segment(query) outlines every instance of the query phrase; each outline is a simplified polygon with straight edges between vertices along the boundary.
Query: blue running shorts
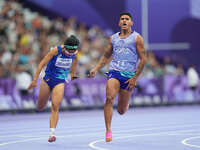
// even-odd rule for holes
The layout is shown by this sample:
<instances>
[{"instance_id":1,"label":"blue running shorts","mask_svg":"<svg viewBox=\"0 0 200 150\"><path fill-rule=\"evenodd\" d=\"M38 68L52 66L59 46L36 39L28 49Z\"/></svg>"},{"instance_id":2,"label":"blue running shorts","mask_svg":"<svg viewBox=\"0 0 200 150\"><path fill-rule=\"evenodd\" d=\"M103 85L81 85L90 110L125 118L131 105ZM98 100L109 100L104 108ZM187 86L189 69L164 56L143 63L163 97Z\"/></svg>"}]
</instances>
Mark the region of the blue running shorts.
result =
<instances>
[{"instance_id":1,"label":"blue running shorts","mask_svg":"<svg viewBox=\"0 0 200 150\"><path fill-rule=\"evenodd\" d=\"M126 87L127 89L128 83L124 83L129 79L131 78L136 74L133 72L129 73L117 71L115 70L110 70L110 71L105 73L105 74L107 78L108 81L109 79L113 78L117 79L120 83L120 88L126 90L127 90Z\"/></svg>"},{"instance_id":2,"label":"blue running shorts","mask_svg":"<svg viewBox=\"0 0 200 150\"><path fill-rule=\"evenodd\" d=\"M43 78L43 79L48 85L51 91L56 85L57 85L61 83L65 83L65 80L59 79L54 78L47 75L46 74Z\"/></svg>"}]
</instances>

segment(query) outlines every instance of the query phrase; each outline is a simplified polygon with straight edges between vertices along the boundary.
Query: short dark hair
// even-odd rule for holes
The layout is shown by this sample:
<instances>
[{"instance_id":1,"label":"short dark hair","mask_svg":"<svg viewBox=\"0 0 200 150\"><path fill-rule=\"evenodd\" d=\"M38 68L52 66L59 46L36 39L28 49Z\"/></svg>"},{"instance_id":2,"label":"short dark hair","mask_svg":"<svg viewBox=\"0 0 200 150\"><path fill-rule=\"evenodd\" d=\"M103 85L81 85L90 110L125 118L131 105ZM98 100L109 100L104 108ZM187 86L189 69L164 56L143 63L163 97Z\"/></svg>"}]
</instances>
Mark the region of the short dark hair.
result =
<instances>
[{"instance_id":1,"label":"short dark hair","mask_svg":"<svg viewBox=\"0 0 200 150\"><path fill-rule=\"evenodd\" d=\"M123 12L121 13L120 14L120 19L121 17L121 16L126 15L128 15L131 19L132 21L132 15L128 12Z\"/></svg>"},{"instance_id":2,"label":"short dark hair","mask_svg":"<svg viewBox=\"0 0 200 150\"><path fill-rule=\"evenodd\" d=\"M73 46L79 46L79 40L75 37L77 36L72 35L66 39L64 43L64 45Z\"/></svg>"}]
</instances>

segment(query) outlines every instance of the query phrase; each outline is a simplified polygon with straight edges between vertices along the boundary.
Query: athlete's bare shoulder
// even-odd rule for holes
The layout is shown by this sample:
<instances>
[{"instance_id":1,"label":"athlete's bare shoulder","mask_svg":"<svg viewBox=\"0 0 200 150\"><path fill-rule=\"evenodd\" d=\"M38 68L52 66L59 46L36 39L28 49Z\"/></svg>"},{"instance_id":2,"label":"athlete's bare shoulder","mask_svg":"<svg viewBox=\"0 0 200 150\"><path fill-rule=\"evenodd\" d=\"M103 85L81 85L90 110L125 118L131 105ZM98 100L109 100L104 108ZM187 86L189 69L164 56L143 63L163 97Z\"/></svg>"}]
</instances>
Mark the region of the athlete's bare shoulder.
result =
<instances>
[{"instance_id":1,"label":"athlete's bare shoulder","mask_svg":"<svg viewBox=\"0 0 200 150\"><path fill-rule=\"evenodd\" d=\"M144 43L144 41L143 37L139 34L137 34L136 41L136 43Z\"/></svg>"},{"instance_id":2,"label":"athlete's bare shoulder","mask_svg":"<svg viewBox=\"0 0 200 150\"><path fill-rule=\"evenodd\" d=\"M56 56L58 53L58 49L56 45L55 47L51 47L50 50L47 55Z\"/></svg>"}]
</instances>

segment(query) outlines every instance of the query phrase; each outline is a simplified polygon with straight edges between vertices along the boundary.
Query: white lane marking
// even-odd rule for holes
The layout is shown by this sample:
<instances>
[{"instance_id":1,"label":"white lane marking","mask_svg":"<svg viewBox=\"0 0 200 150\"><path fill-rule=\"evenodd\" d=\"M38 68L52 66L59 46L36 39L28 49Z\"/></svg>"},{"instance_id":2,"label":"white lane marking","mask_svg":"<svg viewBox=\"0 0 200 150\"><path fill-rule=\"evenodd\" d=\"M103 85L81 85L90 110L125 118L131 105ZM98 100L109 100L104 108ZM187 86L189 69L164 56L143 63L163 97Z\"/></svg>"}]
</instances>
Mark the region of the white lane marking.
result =
<instances>
[{"instance_id":1,"label":"white lane marking","mask_svg":"<svg viewBox=\"0 0 200 150\"><path fill-rule=\"evenodd\" d=\"M200 148L200 145L190 144L187 142L192 140L195 139L199 139L200 137L200 136L195 136L197 137L190 137L183 140L182 141L181 143L187 146L191 147Z\"/></svg>"},{"instance_id":2,"label":"white lane marking","mask_svg":"<svg viewBox=\"0 0 200 150\"><path fill-rule=\"evenodd\" d=\"M24 142L36 140L43 139L45 137L41 138L34 138L22 140L18 140L9 142L1 143L0 146L2 146L10 144L23 143Z\"/></svg>"},{"instance_id":3,"label":"white lane marking","mask_svg":"<svg viewBox=\"0 0 200 150\"><path fill-rule=\"evenodd\" d=\"M25 139L21 140L12 141L8 142L0 143L0 146L3 146L11 144L22 143L30 141L33 141L43 139L47 139L48 137L47 136L43 137L45 136L41 137L37 138L38 137L26 139L24 140ZM74 137L85 136L89 136L94 135L95 136L98 134L96 133L90 133L88 134L82 134L72 135L74 134L70 135L56 136L58 138L63 138L70 137L68 138Z\"/></svg>"},{"instance_id":4,"label":"white lane marking","mask_svg":"<svg viewBox=\"0 0 200 150\"><path fill-rule=\"evenodd\" d=\"M132 129L124 131L118 132L116 130L116 133L119 133L124 132L122 133L129 132L127 133L134 131L146 131L153 130L164 129L173 128L171 129L175 128L179 127L178 128L193 127L198 126L199 128L199 124L194 124L192 125L184 125L172 126L158 127L148 128L144 129L140 128L142 129L137 128L139 129Z\"/></svg>"},{"instance_id":5,"label":"white lane marking","mask_svg":"<svg viewBox=\"0 0 200 150\"><path fill-rule=\"evenodd\" d=\"M21 143L29 141L37 140L47 138L45 137L42 137L38 138L34 138L22 140L10 141L11 142L0 143L0 146L2 146L10 144ZM75 134L63 136L56 136L59 137L63 138L66 137L75 137L80 136L95 135L102 134L102 132L94 132L96 133L85 134L81 134L73 135ZM139 129L127 130L127 132L130 132L128 133L135 131L142 131L153 130L157 129L155 130L168 128L170 127L161 127L159 128L155 128L143 129ZM175 127L192 127L197 125L186 125L184 126L172 126L172 128ZM181 130L183 131L179 131L179 134L181 132L186 132L187 130ZM161 132L164 133L168 133L169 135L169 132L173 132L174 131L169 131L165 132ZM119 138L114 138L116 139L120 139L125 137L117 137ZM126 136L126 138L131 137L133 137L133 135L129 136ZM95 144L96 142L100 142L103 140L99 140L94 143ZM122 132L120 133L123 133L126 131L121 131L119 132L118 133ZM145 134L145 136L149 135L153 135L151 134ZM19 136L19 137L22 135L12 135L15 136ZM142 136L140 135L134 135L134 137L137 136ZM194 131L192 130L188 130L189 131ZM100 149L98 150L102 150L104 149ZM174 132L176 133L178 133L178 132ZM67 134L69 134L68 132Z\"/></svg>"},{"instance_id":6,"label":"white lane marking","mask_svg":"<svg viewBox=\"0 0 200 150\"><path fill-rule=\"evenodd\" d=\"M167 132L162 132L156 133L144 134L132 135L117 137L113 139L117 140L120 139L124 139L132 137L136 137L149 136L157 136L168 135L169 133L169 131L165 131ZM99 150L110 150L108 149L103 148L96 146L95 145L95 144L100 143L106 141L102 139L98 140L96 140L89 143L88 146L94 149ZM178 131L175 132L171 131L171 132L175 134L178 133L176 134L180 133L185 132L197 131L195 130L182 130Z\"/></svg>"},{"instance_id":7,"label":"white lane marking","mask_svg":"<svg viewBox=\"0 0 200 150\"><path fill-rule=\"evenodd\" d=\"M167 132L161 132L159 133L147 134L133 135L123 136L114 138L114 140L120 139L124 139L132 137L136 137L147 136L157 136L169 133ZM100 143L106 141L102 139L94 141L93 141L88 144L89 146L90 147L97 150L110 150L108 149L103 148L96 146L95 145L95 144Z\"/></svg>"},{"instance_id":8,"label":"white lane marking","mask_svg":"<svg viewBox=\"0 0 200 150\"><path fill-rule=\"evenodd\" d=\"M97 140L89 143L89 147L90 147L97 150L109 150L107 149L95 146L96 143L104 142L106 140L100 139L102 140Z\"/></svg>"},{"instance_id":9,"label":"white lane marking","mask_svg":"<svg viewBox=\"0 0 200 150\"><path fill-rule=\"evenodd\" d=\"M199 126L199 124L192 124L194 125L190 124L192 125L183 125L173 126L161 127L145 128L146 129L142 128L136 128L127 130L119 131L114 132L117 133L114 135L118 134L123 133L128 133L136 131L138 132L139 131L149 131L161 129L167 129L172 128L172 129L177 127L181 128L188 127L192 127ZM34 131L35 134L31 134L31 137L30 134L20 134L20 131L17 131L19 132L13 134L8 132L6 135L1 135L0 138L13 137L26 137L24 136L35 138L33 137L38 137L38 132ZM66 134L73 134L73 135L77 133L83 132L84 134L85 130L85 129L76 130L78 129L74 130L70 130L70 132L66 132ZM104 131L103 127L102 129L95 129L95 133L100 133L104 132ZM42 129L39 133L44 136L49 132L47 131L42 131ZM57 134L62 133L63 133L63 129L59 130L57 130ZM115 130L119 129L117 128L113 129ZM12 135L9 135L10 134Z\"/></svg>"},{"instance_id":10,"label":"white lane marking","mask_svg":"<svg viewBox=\"0 0 200 150\"><path fill-rule=\"evenodd\" d=\"M184 127L188 127L199 126L199 122L198 124L189 124L183 125L179 124L181 125L173 124L165 124L165 126L159 125L157 123L156 127L154 124L153 126L155 127L150 126L146 126L140 127L138 129L138 127L131 129L132 131L136 130L134 131L143 131L147 130L162 129L169 128ZM70 133L74 133L74 131L80 132L84 132L85 130L89 128L90 130L91 132L91 130L98 131L102 131L104 130L104 126L95 126L95 128L90 126L86 127L72 128L57 128L57 131L55 132L63 132L63 130L67 130L66 131L70 130L72 132L68 132L70 135ZM34 132L40 132L47 133L49 129L48 130L48 126L46 129L30 129L32 128L24 130L22 129L23 130L7 131L5 129L5 133L3 132L0 133L2 134L7 134L5 135L11 134L20 134L22 132L29 132L27 131ZM112 129L115 129L113 130L121 129L121 126L119 126ZM98 127L102 127L102 129L97 129ZM128 131L122 131L125 132L129 132L130 130L126 130ZM3 137L4 135L1 135L0 137ZM147 128L148 129L143 129L143 128Z\"/></svg>"},{"instance_id":11,"label":"white lane marking","mask_svg":"<svg viewBox=\"0 0 200 150\"><path fill-rule=\"evenodd\" d=\"M35 130L33 131L44 130L40 128L45 128L45 129L49 127L47 126L40 126L33 128L26 128L27 126L31 126L29 125L24 125L24 123L22 127L22 125L16 125L16 124L13 126L7 126L7 125L5 126L7 129L10 128L9 131L15 130L19 130L20 128L21 127L23 131L27 130L31 131ZM85 128L91 128L91 130L94 126L92 125L91 127L89 124L89 127L87 122L87 126L84 122L84 124L79 124L78 127L73 125L74 124L69 124L69 126L65 128L64 128L60 126L61 127L57 126L61 129L74 129L76 127L78 129L80 129L80 125L82 129ZM137 126L138 129L138 127L143 128L151 126L164 126L162 125L166 126L177 125L177 123L160 124L149 124L145 123L144 122L145 126ZM7 132L4 128L4 127L0 125L0 131L1 133L6 132L7 134ZM104 123L103 125L102 122L99 122L99 124L96 124L95 127L104 127ZM122 126L127 125L126 123L117 123L118 126ZM195 122L192 124L199 124L199 122ZM185 124L188 125L192 125L190 124ZM45 123L47 123L46 121ZM179 125L181 125L180 123Z\"/></svg>"}]
</instances>

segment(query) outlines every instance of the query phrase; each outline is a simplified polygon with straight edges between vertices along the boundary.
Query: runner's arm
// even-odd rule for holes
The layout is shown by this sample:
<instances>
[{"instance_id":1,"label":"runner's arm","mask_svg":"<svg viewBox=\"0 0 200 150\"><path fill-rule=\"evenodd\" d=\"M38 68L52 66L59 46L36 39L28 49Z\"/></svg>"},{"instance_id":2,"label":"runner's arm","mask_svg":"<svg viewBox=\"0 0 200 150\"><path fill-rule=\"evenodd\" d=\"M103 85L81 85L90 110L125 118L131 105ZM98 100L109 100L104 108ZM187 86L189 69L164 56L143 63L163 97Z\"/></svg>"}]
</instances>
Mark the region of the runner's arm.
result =
<instances>
[{"instance_id":1,"label":"runner's arm","mask_svg":"<svg viewBox=\"0 0 200 150\"><path fill-rule=\"evenodd\" d=\"M97 71L101 69L103 67L108 63L110 62L110 57L111 59L112 53L113 53L111 40L112 40L110 36L110 39L109 39L107 47L105 52L104 55L103 55L98 63L95 68Z\"/></svg>"},{"instance_id":2,"label":"runner's arm","mask_svg":"<svg viewBox=\"0 0 200 150\"><path fill-rule=\"evenodd\" d=\"M139 62L136 70L136 74L134 76L135 79L137 79L141 73L143 69L145 64L146 64L146 53L144 44L144 40L143 40L142 36L138 35L136 39L136 47L139 58Z\"/></svg>"},{"instance_id":3,"label":"runner's arm","mask_svg":"<svg viewBox=\"0 0 200 150\"><path fill-rule=\"evenodd\" d=\"M71 78L73 79L77 77L76 75L77 63L77 56L76 56L73 61L72 63L71 70Z\"/></svg>"},{"instance_id":4,"label":"runner's arm","mask_svg":"<svg viewBox=\"0 0 200 150\"><path fill-rule=\"evenodd\" d=\"M57 47L55 48L48 52L48 53L41 61L37 68L36 72L34 76L33 81L37 81L38 78L43 67L50 61L53 56L57 55L58 50Z\"/></svg>"}]
</instances>

